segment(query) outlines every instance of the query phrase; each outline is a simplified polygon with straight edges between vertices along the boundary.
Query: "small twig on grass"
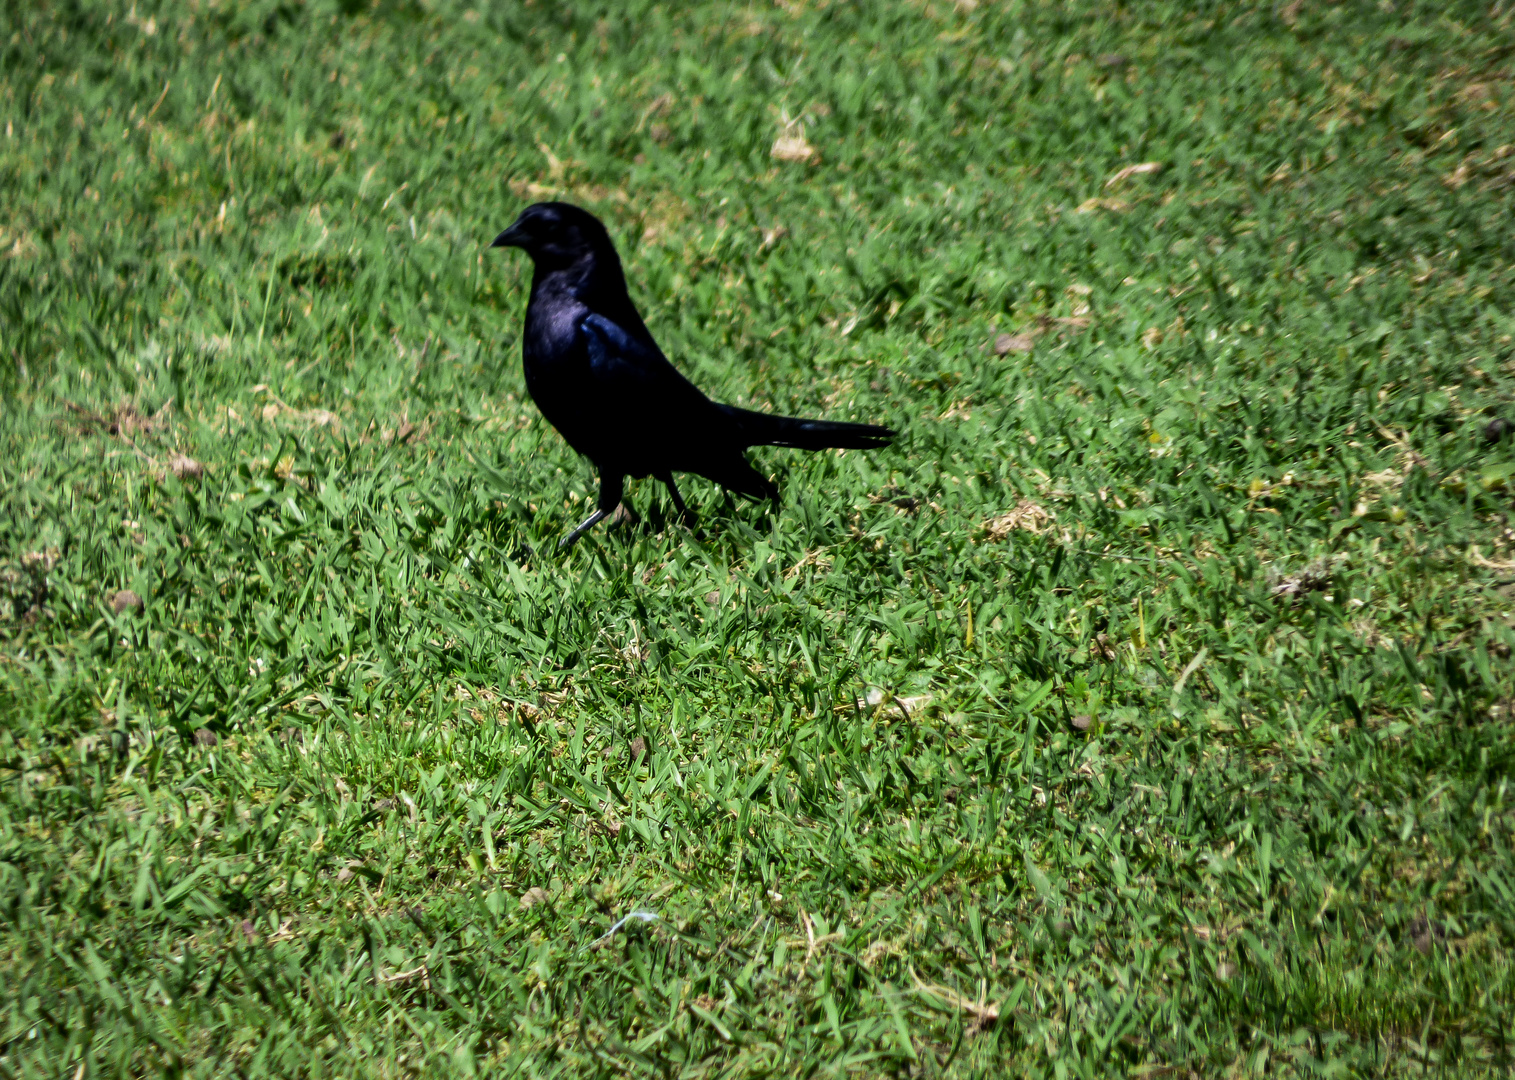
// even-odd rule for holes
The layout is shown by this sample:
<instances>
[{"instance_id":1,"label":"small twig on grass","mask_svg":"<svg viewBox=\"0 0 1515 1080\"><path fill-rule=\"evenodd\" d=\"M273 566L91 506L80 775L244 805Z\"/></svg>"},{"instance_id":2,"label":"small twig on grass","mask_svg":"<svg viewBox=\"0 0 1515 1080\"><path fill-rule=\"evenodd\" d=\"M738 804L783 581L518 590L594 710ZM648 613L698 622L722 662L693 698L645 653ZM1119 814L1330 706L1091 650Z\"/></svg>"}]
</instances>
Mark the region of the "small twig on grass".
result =
<instances>
[{"instance_id":1,"label":"small twig on grass","mask_svg":"<svg viewBox=\"0 0 1515 1080\"><path fill-rule=\"evenodd\" d=\"M171 80L167 80L160 94L150 110L136 125L139 130L145 126L152 118L161 106L171 86Z\"/></svg>"},{"instance_id":2,"label":"small twig on grass","mask_svg":"<svg viewBox=\"0 0 1515 1080\"><path fill-rule=\"evenodd\" d=\"M1482 555L1477 545L1469 545L1467 558L1470 563L1481 567L1503 572L1515 570L1515 561L1506 561L1502 562L1490 559Z\"/></svg>"},{"instance_id":3,"label":"small twig on grass","mask_svg":"<svg viewBox=\"0 0 1515 1080\"><path fill-rule=\"evenodd\" d=\"M977 1001L965 997L950 988L923 982L911 964L909 970L917 992L935 998L956 1011L969 1014L973 1019L965 1034L974 1034L998 1021L1000 1015L999 1002L987 1002L987 987L984 981L980 980L980 992Z\"/></svg>"},{"instance_id":4,"label":"small twig on grass","mask_svg":"<svg viewBox=\"0 0 1515 1080\"><path fill-rule=\"evenodd\" d=\"M377 976L376 981L382 984L406 984L419 977L422 989L430 991L430 974L427 965L423 964L414 968L403 971Z\"/></svg>"}]
</instances>

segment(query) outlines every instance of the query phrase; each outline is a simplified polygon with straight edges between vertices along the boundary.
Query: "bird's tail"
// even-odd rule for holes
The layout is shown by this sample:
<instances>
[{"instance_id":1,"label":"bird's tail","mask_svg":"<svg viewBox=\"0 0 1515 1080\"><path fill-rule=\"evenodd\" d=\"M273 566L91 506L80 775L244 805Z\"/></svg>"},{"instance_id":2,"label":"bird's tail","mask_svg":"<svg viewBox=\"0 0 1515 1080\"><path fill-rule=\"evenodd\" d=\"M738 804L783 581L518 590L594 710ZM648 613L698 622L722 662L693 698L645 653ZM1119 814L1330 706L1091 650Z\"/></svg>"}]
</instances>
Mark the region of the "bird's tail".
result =
<instances>
[{"instance_id":1,"label":"bird's tail","mask_svg":"<svg viewBox=\"0 0 1515 1080\"><path fill-rule=\"evenodd\" d=\"M898 433L889 428L876 425L806 419L760 413L728 405L720 405L740 429L743 446L767 445L811 450L834 449L871 449L886 446Z\"/></svg>"}]
</instances>

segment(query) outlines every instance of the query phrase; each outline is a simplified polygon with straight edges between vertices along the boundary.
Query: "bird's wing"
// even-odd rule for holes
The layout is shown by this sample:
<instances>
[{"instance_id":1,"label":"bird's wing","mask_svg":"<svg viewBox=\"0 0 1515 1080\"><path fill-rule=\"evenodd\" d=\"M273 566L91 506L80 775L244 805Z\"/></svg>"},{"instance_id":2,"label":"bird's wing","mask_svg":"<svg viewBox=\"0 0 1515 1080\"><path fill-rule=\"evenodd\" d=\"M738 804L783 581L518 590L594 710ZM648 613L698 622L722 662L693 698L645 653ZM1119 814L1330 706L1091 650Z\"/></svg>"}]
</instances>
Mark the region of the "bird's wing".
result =
<instances>
[{"instance_id":1,"label":"bird's wing","mask_svg":"<svg viewBox=\"0 0 1515 1080\"><path fill-rule=\"evenodd\" d=\"M634 337L614 321L600 314L591 313L582 320L581 328L585 336L592 375L606 389L639 397L648 393L667 393L693 387L655 347Z\"/></svg>"},{"instance_id":2,"label":"bird's wing","mask_svg":"<svg viewBox=\"0 0 1515 1080\"><path fill-rule=\"evenodd\" d=\"M651 342L641 335L633 336L613 320L599 314L589 314L580 323L589 359L592 394L600 409L593 438L610 440L616 460L632 475L639 476L662 469L698 471L714 449L730 443L735 427L725 414L673 366Z\"/></svg>"}]
</instances>

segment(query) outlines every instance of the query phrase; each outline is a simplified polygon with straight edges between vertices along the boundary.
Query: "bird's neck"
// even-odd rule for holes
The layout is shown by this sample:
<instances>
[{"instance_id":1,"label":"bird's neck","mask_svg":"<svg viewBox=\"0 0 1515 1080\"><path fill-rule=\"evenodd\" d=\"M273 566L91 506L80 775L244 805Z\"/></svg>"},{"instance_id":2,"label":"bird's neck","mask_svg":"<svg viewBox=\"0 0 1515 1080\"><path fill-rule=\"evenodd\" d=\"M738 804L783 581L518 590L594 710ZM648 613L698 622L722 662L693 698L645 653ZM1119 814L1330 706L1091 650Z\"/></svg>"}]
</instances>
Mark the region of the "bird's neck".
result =
<instances>
[{"instance_id":1,"label":"bird's neck","mask_svg":"<svg viewBox=\"0 0 1515 1080\"><path fill-rule=\"evenodd\" d=\"M599 255L582 258L567 266L545 267L538 264L534 269L531 290L531 301L547 304L564 301L573 301L591 311L608 317L630 329L643 327L642 321L628 295L623 273L617 259Z\"/></svg>"}]
</instances>

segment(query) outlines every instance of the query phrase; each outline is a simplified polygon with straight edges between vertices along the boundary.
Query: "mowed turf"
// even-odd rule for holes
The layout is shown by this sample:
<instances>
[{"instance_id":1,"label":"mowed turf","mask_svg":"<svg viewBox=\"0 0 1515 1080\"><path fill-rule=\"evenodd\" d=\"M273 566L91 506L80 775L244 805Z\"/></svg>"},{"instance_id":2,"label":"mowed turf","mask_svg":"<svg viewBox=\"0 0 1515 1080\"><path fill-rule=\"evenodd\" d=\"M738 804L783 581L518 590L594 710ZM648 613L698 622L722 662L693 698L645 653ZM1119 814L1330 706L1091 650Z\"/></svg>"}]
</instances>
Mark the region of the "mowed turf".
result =
<instances>
[{"instance_id":1,"label":"mowed turf","mask_svg":"<svg viewBox=\"0 0 1515 1080\"><path fill-rule=\"evenodd\" d=\"M1515 467L1511 296L1515 123L1511 13L1485 3L796 3L740 5L37 1L0 12L0 1074L8 1076L1331 1076L1508 1075L1515 1029L1512 679ZM755 452L785 492L778 512L687 482L701 529L682 531L657 483L631 486L641 520L554 550L593 497L594 478L526 399L518 355L527 261L484 246L530 200L567 197L603 216L620 246L635 297L668 354L713 397L767 410L889 424L904 434L887 452Z\"/></svg>"}]
</instances>

